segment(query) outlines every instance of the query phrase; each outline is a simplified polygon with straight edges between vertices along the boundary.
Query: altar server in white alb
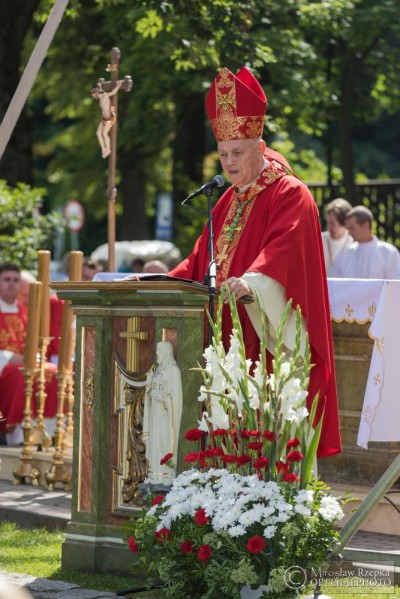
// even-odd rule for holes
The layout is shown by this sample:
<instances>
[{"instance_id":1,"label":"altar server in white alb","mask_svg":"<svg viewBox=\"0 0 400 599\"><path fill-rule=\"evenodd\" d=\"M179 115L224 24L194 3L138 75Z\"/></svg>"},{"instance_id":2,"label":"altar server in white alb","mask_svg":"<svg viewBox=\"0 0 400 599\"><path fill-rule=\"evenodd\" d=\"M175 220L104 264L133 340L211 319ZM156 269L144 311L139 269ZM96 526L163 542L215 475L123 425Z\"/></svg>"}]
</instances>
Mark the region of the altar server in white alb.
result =
<instances>
[{"instance_id":1,"label":"altar server in white alb","mask_svg":"<svg viewBox=\"0 0 400 599\"><path fill-rule=\"evenodd\" d=\"M328 272L328 276L342 278L387 279L400 279L400 254L397 248L391 244L380 240L372 233L373 215L371 211L364 206L356 206L349 211L346 216L346 226L354 241L350 246L339 254Z\"/></svg>"}]
</instances>

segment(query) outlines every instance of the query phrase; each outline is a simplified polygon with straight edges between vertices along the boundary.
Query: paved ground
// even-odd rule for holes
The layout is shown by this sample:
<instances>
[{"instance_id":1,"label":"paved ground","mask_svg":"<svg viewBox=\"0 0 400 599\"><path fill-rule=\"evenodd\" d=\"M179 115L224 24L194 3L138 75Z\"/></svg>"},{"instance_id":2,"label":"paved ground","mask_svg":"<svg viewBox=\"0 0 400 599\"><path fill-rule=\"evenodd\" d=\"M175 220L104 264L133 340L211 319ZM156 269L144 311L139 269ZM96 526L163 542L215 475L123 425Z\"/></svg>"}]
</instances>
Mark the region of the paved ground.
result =
<instances>
[{"instance_id":1,"label":"paved ground","mask_svg":"<svg viewBox=\"0 0 400 599\"><path fill-rule=\"evenodd\" d=\"M14 486L11 482L0 480L0 522L5 520L17 522L21 527L30 528L45 527L50 530L57 528L63 529L66 525L70 518L71 493L61 491L50 492L42 488L29 485ZM84 589L68 583L47 580L16 574L6 574L10 581L29 590L34 599L92 599L117 598L111 593ZM398 566L400 562L400 545L398 536L358 531L348 544L348 550L358 552L354 554L357 560L365 563L367 556L371 556L369 563L376 564L375 555L381 555L383 563L386 556ZM0 570L5 568L7 564L2 564L0 555ZM362 556L362 560L358 559L357 555Z\"/></svg>"}]
</instances>

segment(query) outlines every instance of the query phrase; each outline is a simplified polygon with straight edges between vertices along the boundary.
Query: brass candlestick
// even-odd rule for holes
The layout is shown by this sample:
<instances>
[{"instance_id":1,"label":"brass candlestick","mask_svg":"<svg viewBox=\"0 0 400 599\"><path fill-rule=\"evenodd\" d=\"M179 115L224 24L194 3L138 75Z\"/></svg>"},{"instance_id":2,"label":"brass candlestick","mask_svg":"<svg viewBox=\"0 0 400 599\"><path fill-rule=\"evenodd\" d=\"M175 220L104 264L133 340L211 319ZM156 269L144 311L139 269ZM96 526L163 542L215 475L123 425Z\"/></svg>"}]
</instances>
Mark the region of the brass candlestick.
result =
<instances>
[{"instance_id":1,"label":"brass candlestick","mask_svg":"<svg viewBox=\"0 0 400 599\"><path fill-rule=\"evenodd\" d=\"M14 472L13 471L14 479L13 484L20 484L30 478L33 486L38 486L40 473L38 469L34 468L32 462L32 443L31 434L32 430L31 421L31 404L34 378L37 368L24 368L23 372L25 379L25 403L23 427L23 446L20 463Z\"/></svg>"},{"instance_id":2,"label":"brass candlestick","mask_svg":"<svg viewBox=\"0 0 400 599\"><path fill-rule=\"evenodd\" d=\"M70 372L68 377L66 391L66 415L65 432L62 445L64 451L65 451L73 446L73 431L74 425L73 416L74 394L74 377L73 372Z\"/></svg>"},{"instance_id":3,"label":"brass candlestick","mask_svg":"<svg viewBox=\"0 0 400 599\"><path fill-rule=\"evenodd\" d=\"M61 482L63 485L65 490L71 490L71 474L66 471L64 467L63 454L63 436L64 432L63 428L64 412L64 406L67 384L70 373L59 371L57 375L58 383L58 400L57 407L56 428L54 434L54 441L55 449L52 464L49 471L46 471L45 478L48 490L54 491L56 482Z\"/></svg>"},{"instance_id":4,"label":"brass candlestick","mask_svg":"<svg viewBox=\"0 0 400 599\"><path fill-rule=\"evenodd\" d=\"M45 389L46 378L46 374L45 370L47 349L51 339L51 337L39 337L39 364L38 389L36 396L37 411L36 424L33 430L32 437L32 444L38 446L38 449L44 449L48 450L52 444L52 437L47 433L44 421L44 408L47 397L47 393Z\"/></svg>"}]
</instances>

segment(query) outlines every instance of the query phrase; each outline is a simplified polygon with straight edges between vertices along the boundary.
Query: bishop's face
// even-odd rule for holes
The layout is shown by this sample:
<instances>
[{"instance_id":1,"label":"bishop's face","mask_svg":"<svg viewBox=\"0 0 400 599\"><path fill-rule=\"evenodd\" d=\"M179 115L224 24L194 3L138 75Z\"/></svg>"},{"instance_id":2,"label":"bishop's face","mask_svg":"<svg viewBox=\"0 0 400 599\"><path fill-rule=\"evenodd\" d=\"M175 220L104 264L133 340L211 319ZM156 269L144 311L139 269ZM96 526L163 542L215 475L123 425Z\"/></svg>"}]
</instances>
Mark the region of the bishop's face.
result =
<instances>
[{"instance_id":1,"label":"bishop's face","mask_svg":"<svg viewBox=\"0 0 400 599\"><path fill-rule=\"evenodd\" d=\"M254 139L244 139L242 140L236 140L222 141L218 143L218 150L222 167L228 177L234 185L240 189L254 180L261 172L264 160L263 155L265 147L265 141Z\"/></svg>"}]
</instances>

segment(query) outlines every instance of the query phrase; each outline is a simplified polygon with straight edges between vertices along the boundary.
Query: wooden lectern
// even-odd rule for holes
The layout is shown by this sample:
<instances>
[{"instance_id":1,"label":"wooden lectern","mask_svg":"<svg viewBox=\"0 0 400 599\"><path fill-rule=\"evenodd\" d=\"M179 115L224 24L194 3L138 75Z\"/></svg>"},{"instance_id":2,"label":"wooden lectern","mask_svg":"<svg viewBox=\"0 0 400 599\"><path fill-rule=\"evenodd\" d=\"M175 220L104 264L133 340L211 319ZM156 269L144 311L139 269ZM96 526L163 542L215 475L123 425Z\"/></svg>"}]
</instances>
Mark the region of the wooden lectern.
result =
<instances>
[{"instance_id":1,"label":"wooden lectern","mask_svg":"<svg viewBox=\"0 0 400 599\"><path fill-rule=\"evenodd\" d=\"M156 346L159 341L168 341L172 344L175 358L181 372L183 397L183 405L177 466L180 472L184 467L183 456L194 447L182 437L186 429L197 426L201 410L198 398L201 375L189 370L201 362L204 349L205 309L208 303L208 288L200 284L182 281L166 280L165 281L67 282L51 284L61 299L70 300L76 319L75 392L72 504L72 516L67 528L62 557L63 569L108 572L129 572L133 555L127 550L122 526L133 514L140 514L143 504L141 485L146 475L146 456L141 434L141 425L147 374L154 364Z\"/></svg>"}]
</instances>

